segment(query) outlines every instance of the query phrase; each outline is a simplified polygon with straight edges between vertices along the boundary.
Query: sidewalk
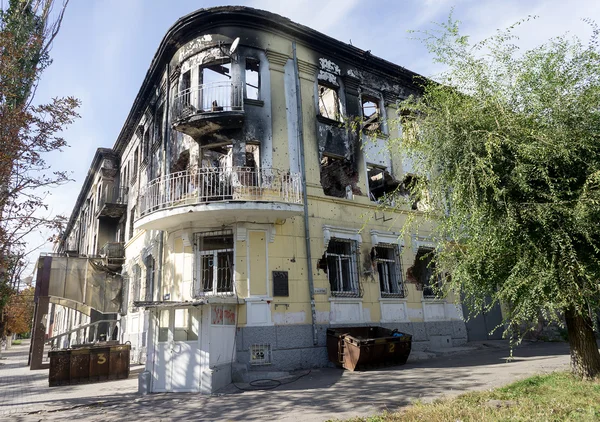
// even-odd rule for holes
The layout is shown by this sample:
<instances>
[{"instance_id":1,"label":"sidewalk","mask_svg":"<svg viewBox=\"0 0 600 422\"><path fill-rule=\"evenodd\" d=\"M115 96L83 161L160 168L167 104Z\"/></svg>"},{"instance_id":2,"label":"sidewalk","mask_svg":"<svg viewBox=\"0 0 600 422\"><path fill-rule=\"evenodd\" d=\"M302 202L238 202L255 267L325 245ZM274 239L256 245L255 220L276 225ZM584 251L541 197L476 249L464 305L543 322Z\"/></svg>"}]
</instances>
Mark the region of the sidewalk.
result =
<instances>
[{"instance_id":1,"label":"sidewalk","mask_svg":"<svg viewBox=\"0 0 600 422\"><path fill-rule=\"evenodd\" d=\"M268 391L242 391L232 384L219 394L208 396L180 393L137 396L137 375L126 380L75 386L49 388L47 382L48 370L31 371L25 366L28 345L16 346L5 354L7 358L0 367L0 418L17 421L34 420L72 421L141 420L227 420L256 421L270 420L293 421L319 421L377 414L385 410L393 411L409 404L415 399L430 400L446 395L455 395L470 390L493 388L533 374L568 369L568 345L561 343L535 343L527 344L515 350L513 361L507 362L509 351L503 342L487 342L468 347L464 354L455 354L407 364L403 366L362 372L348 372L333 367L298 373L307 375ZM250 388L247 384L239 387Z\"/></svg>"},{"instance_id":2,"label":"sidewalk","mask_svg":"<svg viewBox=\"0 0 600 422\"><path fill-rule=\"evenodd\" d=\"M110 397L120 399L137 395L137 370L126 380L58 387L48 387L48 369L32 371L27 365L29 346L29 341L25 339L21 345L14 345L9 349L2 352L2 358L0 362L0 421L10 415L29 413L39 411L56 411L57 409L96 403L100 400Z\"/></svg>"}]
</instances>

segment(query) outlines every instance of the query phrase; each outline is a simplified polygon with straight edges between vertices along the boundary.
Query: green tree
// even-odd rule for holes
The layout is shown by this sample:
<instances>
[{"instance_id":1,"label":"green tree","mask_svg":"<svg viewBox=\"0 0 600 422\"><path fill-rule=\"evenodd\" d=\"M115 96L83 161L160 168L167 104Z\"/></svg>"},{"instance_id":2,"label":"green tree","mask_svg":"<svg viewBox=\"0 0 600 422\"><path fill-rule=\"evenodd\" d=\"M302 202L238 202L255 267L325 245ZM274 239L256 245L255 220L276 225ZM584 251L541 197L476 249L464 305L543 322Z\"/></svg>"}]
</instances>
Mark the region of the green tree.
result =
<instances>
[{"instance_id":1,"label":"green tree","mask_svg":"<svg viewBox=\"0 0 600 422\"><path fill-rule=\"evenodd\" d=\"M445 274L443 289L460 295L471 310L489 309L497 303L506 305L505 322L511 333L540 316L559 323L564 319L568 333L573 373L586 379L600 375L600 356L594 334L594 321L600 305L600 75L599 28L593 21L586 21L593 33L587 44L575 37L558 36L531 50L521 51L515 44L515 28L526 23L527 19L480 42L473 43L459 32L459 23L450 17L447 22L439 25L436 30L421 33L420 40L427 46L435 61L445 67L436 82L423 80L424 95L407 99L400 106L403 136L391 144L393 150L407 152L414 161L418 182L412 186L414 193L427 191L427 215L437 222L433 234L439 244L433 258L438 276ZM485 304L485 296L491 297L493 302Z\"/></svg>"},{"instance_id":2,"label":"green tree","mask_svg":"<svg viewBox=\"0 0 600 422\"><path fill-rule=\"evenodd\" d=\"M69 181L67 173L50 169L44 158L45 153L60 150L67 144L60 134L77 116L78 99L70 97L53 99L47 104L35 104L36 88L42 73L51 63L49 52L53 41L58 34L68 0L63 0L60 7L55 8L57 0L10 0L0 6L0 314L4 313L4 307L15 292L16 273L22 270L24 259L28 252L25 237L30 233L44 228L59 229L65 219L47 215L47 205L45 199L49 188ZM0 317L0 336L5 332L5 318Z\"/></svg>"}]
</instances>

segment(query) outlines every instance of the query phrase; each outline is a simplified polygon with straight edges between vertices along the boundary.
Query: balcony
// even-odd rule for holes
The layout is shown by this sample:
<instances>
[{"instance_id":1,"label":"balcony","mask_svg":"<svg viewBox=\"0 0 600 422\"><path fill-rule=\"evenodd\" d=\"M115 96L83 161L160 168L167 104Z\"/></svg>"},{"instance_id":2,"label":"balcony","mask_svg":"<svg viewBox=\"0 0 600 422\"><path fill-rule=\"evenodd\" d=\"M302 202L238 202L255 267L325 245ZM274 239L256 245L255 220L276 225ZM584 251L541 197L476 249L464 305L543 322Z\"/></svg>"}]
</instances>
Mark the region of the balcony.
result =
<instances>
[{"instance_id":1,"label":"balcony","mask_svg":"<svg viewBox=\"0 0 600 422\"><path fill-rule=\"evenodd\" d=\"M214 82L183 90L176 96L173 106L173 128L196 139L202 136L224 129L232 129L241 128L244 122L243 85L239 83L227 82Z\"/></svg>"},{"instance_id":2,"label":"balcony","mask_svg":"<svg viewBox=\"0 0 600 422\"><path fill-rule=\"evenodd\" d=\"M117 220L121 218L126 211L127 207L128 188L110 187L106 187L102 192L98 200L98 205L97 218L115 219Z\"/></svg>"},{"instance_id":3,"label":"balcony","mask_svg":"<svg viewBox=\"0 0 600 422\"><path fill-rule=\"evenodd\" d=\"M100 256L105 260L105 264L111 269L115 270L121 268L124 262L125 258L125 250L123 242L107 242L100 250Z\"/></svg>"},{"instance_id":4,"label":"balcony","mask_svg":"<svg viewBox=\"0 0 600 422\"><path fill-rule=\"evenodd\" d=\"M304 213L303 212L300 175L269 168L256 169L243 167L231 168L203 168L193 171L185 171L171 174L151 181L146 188L141 191L138 202L138 217L134 225L136 229L155 229L166 230L184 223L200 222L205 226L209 225L216 227L238 221L248 221L270 223Z\"/></svg>"}]
</instances>

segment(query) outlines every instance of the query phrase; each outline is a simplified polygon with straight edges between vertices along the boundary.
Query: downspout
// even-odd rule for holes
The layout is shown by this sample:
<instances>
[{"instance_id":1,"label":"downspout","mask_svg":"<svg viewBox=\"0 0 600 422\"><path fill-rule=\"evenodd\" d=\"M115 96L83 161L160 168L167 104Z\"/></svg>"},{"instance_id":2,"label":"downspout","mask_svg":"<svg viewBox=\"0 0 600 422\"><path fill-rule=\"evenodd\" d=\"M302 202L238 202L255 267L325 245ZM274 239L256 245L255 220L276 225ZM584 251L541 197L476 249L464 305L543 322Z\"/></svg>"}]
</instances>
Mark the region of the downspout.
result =
<instances>
[{"instance_id":1,"label":"downspout","mask_svg":"<svg viewBox=\"0 0 600 422\"><path fill-rule=\"evenodd\" d=\"M170 64L167 64L166 69L166 83L165 96L163 112L163 135L162 139L163 143L162 147L163 151L162 169L161 173L163 178L166 176L167 164L169 159L168 152L168 138L169 133L168 129L169 125L170 87ZM161 293L162 289L163 272L164 264L164 238L165 232L161 230L159 233L159 264L160 268L158 272L157 282L158 294L157 300L163 300L163 297ZM167 187L165 184L165 190Z\"/></svg>"},{"instance_id":2,"label":"downspout","mask_svg":"<svg viewBox=\"0 0 600 422\"><path fill-rule=\"evenodd\" d=\"M309 290L309 294L311 309L313 337L313 344L318 345L318 336L316 322L316 312L314 294L314 283L310 242L309 223L309 218L307 194L306 173L303 130L303 123L302 104L300 86L300 80L296 48L296 43L294 40L292 44L295 79L296 97L297 111L298 139L300 155L300 164L303 204L304 210L305 248L306 246L307 265Z\"/></svg>"}]
</instances>

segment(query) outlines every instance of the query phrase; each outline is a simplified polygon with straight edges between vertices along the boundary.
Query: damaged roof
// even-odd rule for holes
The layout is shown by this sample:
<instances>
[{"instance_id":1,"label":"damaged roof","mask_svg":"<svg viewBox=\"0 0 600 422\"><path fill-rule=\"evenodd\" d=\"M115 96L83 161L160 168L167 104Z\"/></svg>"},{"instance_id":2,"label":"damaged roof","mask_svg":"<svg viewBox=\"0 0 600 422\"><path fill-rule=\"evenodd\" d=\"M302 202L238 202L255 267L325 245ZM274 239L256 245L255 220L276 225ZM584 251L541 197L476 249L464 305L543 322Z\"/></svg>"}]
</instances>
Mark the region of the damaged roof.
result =
<instances>
[{"instance_id":1,"label":"damaged roof","mask_svg":"<svg viewBox=\"0 0 600 422\"><path fill-rule=\"evenodd\" d=\"M178 19L164 36L154 56L128 116L114 145L114 152L121 153L135 130L135 126L142 115L152 94L153 87L164 70L165 66L180 47L197 36L200 31L227 25L255 28L297 41L317 51L352 62L357 67L382 74L387 77L402 80L406 83L412 83L414 78L420 75L405 68L373 55L367 51L343 42L277 14L253 8L240 6L220 6L211 8L200 9Z\"/></svg>"}]
</instances>

